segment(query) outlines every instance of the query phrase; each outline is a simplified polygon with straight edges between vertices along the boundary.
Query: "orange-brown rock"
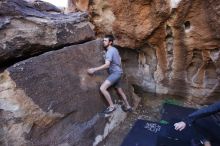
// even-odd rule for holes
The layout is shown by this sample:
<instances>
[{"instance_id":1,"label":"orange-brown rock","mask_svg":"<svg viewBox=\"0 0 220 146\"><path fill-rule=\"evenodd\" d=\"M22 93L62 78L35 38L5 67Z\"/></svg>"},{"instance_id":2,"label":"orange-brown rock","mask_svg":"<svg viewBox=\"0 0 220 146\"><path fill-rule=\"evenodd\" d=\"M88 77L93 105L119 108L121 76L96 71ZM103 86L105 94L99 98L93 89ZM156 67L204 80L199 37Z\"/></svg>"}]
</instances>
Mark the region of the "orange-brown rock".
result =
<instances>
[{"instance_id":1,"label":"orange-brown rock","mask_svg":"<svg viewBox=\"0 0 220 146\"><path fill-rule=\"evenodd\" d=\"M90 11L92 16L92 21L96 26L96 30L98 34L113 33L117 39L116 44L122 47L137 48L142 46L145 44L145 40L168 18L169 10L169 4L167 0L162 2L158 0L150 1L143 0L133 1L124 1L112 0L108 1L94 0L90 7Z\"/></svg>"},{"instance_id":2,"label":"orange-brown rock","mask_svg":"<svg viewBox=\"0 0 220 146\"><path fill-rule=\"evenodd\" d=\"M215 24L219 24L218 20L213 22L208 18L217 17L217 10L214 14L210 8L220 6L220 3L217 1L201 1L198 0L194 1L181 1L177 9L167 22L167 26L173 34L168 36L171 41L172 38L173 42L171 46L165 48L172 50L171 53L173 57L169 63L172 64L170 68L166 68L172 71L166 75L165 79L170 81L168 85L170 86L169 92L173 94L178 93L192 97L198 97L194 99L199 103L206 101L208 97L211 98L213 93L219 92L219 67L220 40L218 35L211 28L209 24L211 23ZM212 3L209 6L208 3ZM165 83L163 86L167 86Z\"/></svg>"},{"instance_id":3,"label":"orange-brown rock","mask_svg":"<svg viewBox=\"0 0 220 146\"><path fill-rule=\"evenodd\" d=\"M87 11L89 6L89 0L68 0L68 4L67 13L79 11Z\"/></svg>"},{"instance_id":4,"label":"orange-brown rock","mask_svg":"<svg viewBox=\"0 0 220 146\"><path fill-rule=\"evenodd\" d=\"M95 26L96 33L101 36L107 33L112 33L116 38L115 44L123 48L121 52L125 58L124 58L127 70L127 74L132 82L142 87L147 91L165 94L171 94L185 96L190 100L192 99L201 103L218 98L219 88L220 37L219 32L219 24L220 2L216 0L209 0L205 1L195 0L196 1L189 0L183 1L179 0L161 1L157 0L119 1L113 0L107 1L97 0L93 0L89 7L89 11L91 16L91 20ZM134 52L126 53L126 48L135 49L137 54Z\"/></svg>"}]
</instances>

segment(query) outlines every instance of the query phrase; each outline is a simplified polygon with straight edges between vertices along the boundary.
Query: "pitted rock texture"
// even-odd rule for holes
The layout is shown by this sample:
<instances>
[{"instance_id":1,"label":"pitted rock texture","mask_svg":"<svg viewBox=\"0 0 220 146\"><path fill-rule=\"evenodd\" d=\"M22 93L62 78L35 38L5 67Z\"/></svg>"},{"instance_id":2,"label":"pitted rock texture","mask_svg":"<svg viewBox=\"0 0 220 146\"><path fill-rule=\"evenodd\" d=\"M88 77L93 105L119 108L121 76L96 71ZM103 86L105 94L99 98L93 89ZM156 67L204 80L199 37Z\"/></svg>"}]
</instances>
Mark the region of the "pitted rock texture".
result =
<instances>
[{"instance_id":1,"label":"pitted rock texture","mask_svg":"<svg viewBox=\"0 0 220 146\"><path fill-rule=\"evenodd\" d=\"M100 93L99 88L101 84L105 79L107 75L104 71L97 72L92 76L87 74L87 68L98 66L104 63L103 56L103 46L99 40L89 41L95 39L95 34L92 29L86 13L74 13L67 15L55 13L49 13L50 9L38 8L32 4L24 1L10 0L4 0L0 2L0 69L1 69L0 78L0 145L7 146L9 145L14 146L20 145L25 146L45 146L56 146L81 145L79 146L97 145L107 136L112 129L125 119L126 115L119 107L111 118L104 118L98 114L107 106L104 98ZM128 84L125 82L123 86L130 100L132 96ZM7 62L11 62L14 64L9 66L4 70L2 68ZM112 94L114 102L118 100L116 94Z\"/></svg>"},{"instance_id":2,"label":"pitted rock texture","mask_svg":"<svg viewBox=\"0 0 220 146\"><path fill-rule=\"evenodd\" d=\"M54 49L58 49L68 45L82 43L94 39L95 35L88 21L88 15L85 13L75 13L67 15L61 14L51 14L44 11L40 11L36 9L29 3L25 1L9 0L3 0L0 4L0 65L2 66L5 62L9 62L15 60L19 58L27 58L34 55L49 51Z\"/></svg>"},{"instance_id":3,"label":"pitted rock texture","mask_svg":"<svg viewBox=\"0 0 220 146\"><path fill-rule=\"evenodd\" d=\"M98 36L103 36L104 34L111 33L116 37L115 44L121 47L124 55L124 63L126 67L128 79L134 84L149 92L153 92L161 94L170 94L183 96L198 103L202 103L214 101L219 99L219 56L220 52L219 23L220 3L216 0L209 0L205 1L195 0L188 0L184 1L178 0L171 0L161 1L157 0L119 1L109 0L111 1L97 0L93 0L89 5L88 11L91 16L91 20L95 27L96 32ZM127 48L135 50L130 52Z\"/></svg>"},{"instance_id":4,"label":"pitted rock texture","mask_svg":"<svg viewBox=\"0 0 220 146\"><path fill-rule=\"evenodd\" d=\"M107 119L98 115L105 107L104 97L102 97L99 91L99 87L106 77L106 73L101 71L92 76L87 74L87 69L91 67L103 64L101 41L95 40L83 44L66 47L60 50L48 52L36 57L31 58L15 64L0 74L1 81L0 84L0 106L1 122L0 129L3 133L0 137L0 142L4 145L8 144L13 146L22 145L28 146L35 145L48 145L52 146L59 145L78 145L85 146L92 145L95 141L96 136L103 135L103 140L112 129L112 128L121 122L124 118L118 118L110 120L112 123L109 128ZM126 117L125 112L121 116ZM116 119L116 123L112 122Z\"/></svg>"},{"instance_id":5,"label":"pitted rock texture","mask_svg":"<svg viewBox=\"0 0 220 146\"><path fill-rule=\"evenodd\" d=\"M133 1L124 1L112 0L108 1L98 0L94 0L90 5L89 10L92 18L92 22L96 25L96 32L100 35L107 33L113 33L116 38L116 44L122 47L133 48L137 48L143 46L143 44L147 43L146 40L149 36L153 34L156 29L165 21L166 21L169 16L170 9L169 8L169 1L152 0L150 1L143 0Z\"/></svg>"}]
</instances>

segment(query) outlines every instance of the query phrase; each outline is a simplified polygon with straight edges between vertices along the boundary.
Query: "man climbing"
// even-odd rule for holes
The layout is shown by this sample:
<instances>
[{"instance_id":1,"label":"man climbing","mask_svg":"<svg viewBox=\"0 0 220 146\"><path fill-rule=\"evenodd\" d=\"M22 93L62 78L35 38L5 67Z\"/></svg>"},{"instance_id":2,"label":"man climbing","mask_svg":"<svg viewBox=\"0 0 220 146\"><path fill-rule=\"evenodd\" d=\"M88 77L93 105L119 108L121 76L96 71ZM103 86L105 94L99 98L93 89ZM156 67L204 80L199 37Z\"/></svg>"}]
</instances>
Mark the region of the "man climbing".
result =
<instances>
[{"instance_id":1,"label":"man climbing","mask_svg":"<svg viewBox=\"0 0 220 146\"><path fill-rule=\"evenodd\" d=\"M106 51L107 51L105 57L105 64L102 65L98 67L88 69L88 73L91 74L92 74L97 71L105 69L108 69L109 76L107 78L102 84L100 88L101 92L109 103L109 107L103 112L107 114L108 114L112 112L116 109L114 105L110 95L108 91L107 90L110 86L114 86L119 94L123 99L125 103L125 106L124 111L129 111L130 113L132 109L127 100L127 98L124 92L121 87L121 79L123 72L121 65L121 58L118 51L114 46L113 48L113 43L114 37L111 35L106 35L103 40L103 44Z\"/></svg>"},{"instance_id":2,"label":"man climbing","mask_svg":"<svg viewBox=\"0 0 220 146\"><path fill-rule=\"evenodd\" d=\"M198 134L198 136L202 144L203 142L204 146L211 146L210 140L211 141L219 142L217 143L220 144L220 101L218 102L213 104L207 107L199 109L191 114L184 120L180 122L174 124L175 130L177 130L182 131L187 125L192 127L196 132Z\"/></svg>"}]
</instances>

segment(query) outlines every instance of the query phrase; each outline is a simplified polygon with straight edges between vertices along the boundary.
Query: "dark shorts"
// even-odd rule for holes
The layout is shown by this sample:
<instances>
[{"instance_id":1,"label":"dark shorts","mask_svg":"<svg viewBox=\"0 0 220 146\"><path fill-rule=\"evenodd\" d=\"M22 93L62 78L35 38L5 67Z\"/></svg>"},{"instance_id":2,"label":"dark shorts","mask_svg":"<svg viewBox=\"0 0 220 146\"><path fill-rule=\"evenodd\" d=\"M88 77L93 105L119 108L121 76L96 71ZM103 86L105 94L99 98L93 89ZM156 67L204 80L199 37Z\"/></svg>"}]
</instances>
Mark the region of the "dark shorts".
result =
<instances>
[{"instance_id":1,"label":"dark shorts","mask_svg":"<svg viewBox=\"0 0 220 146\"><path fill-rule=\"evenodd\" d=\"M110 81L111 85L115 87L116 88L122 87L121 86L121 81L122 73L114 72L112 73L108 76L106 80Z\"/></svg>"}]
</instances>

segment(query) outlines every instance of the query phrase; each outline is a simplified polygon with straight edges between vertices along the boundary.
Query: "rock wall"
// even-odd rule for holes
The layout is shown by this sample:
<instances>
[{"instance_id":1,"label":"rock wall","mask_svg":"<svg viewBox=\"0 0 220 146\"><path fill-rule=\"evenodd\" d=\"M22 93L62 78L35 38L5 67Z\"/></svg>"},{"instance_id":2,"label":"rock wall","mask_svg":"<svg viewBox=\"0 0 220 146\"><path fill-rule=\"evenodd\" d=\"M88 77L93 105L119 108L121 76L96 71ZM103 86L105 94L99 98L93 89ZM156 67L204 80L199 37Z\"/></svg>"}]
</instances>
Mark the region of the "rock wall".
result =
<instances>
[{"instance_id":1,"label":"rock wall","mask_svg":"<svg viewBox=\"0 0 220 146\"><path fill-rule=\"evenodd\" d=\"M0 100L1 118L3 134L0 141L5 145L25 145L29 146L34 145L78 145L87 146L95 143L97 144L106 137L108 133L126 117L125 113L119 110L113 116L109 122L103 117L98 114L104 109L105 105L103 99L99 93L99 87L106 75L104 72L100 72L93 76L87 75L87 68L96 65L101 65L103 61L102 57L100 41L92 41L84 44L72 46L64 48L61 50L48 52L39 56L31 58L15 64L0 74L1 79L0 90ZM94 139L99 135L101 140Z\"/></svg>"},{"instance_id":2,"label":"rock wall","mask_svg":"<svg viewBox=\"0 0 220 146\"><path fill-rule=\"evenodd\" d=\"M87 11L89 6L89 0L68 0L67 14L68 13L80 11Z\"/></svg>"},{"instance_id":3,"label":"rock wall","mask_svg":"<svg viewBox=\"0 0 220 146\"><path fill-rule=\"evenodd\" d=\"M0 75L0 145L5 146L79 146L98 145L108 134L126 118L126 113L121 110L120 105L117 105L117 110L109 117L105 117L99 114L107 106L103 96L99 93L99 88L107 75L105 71L101 71L92 76L87 74L87 69L91 67L98 66L104 63L103 56L103 47L100 40L95 40L95 35L91 24L88 20L88 14L79 12L67 15L58 12L52 13L44 9L36 8L33 4L24 1L10 0L4 0L0 2ZM125 81L124 88L129 98L132 97L129 85ZM116 94L112 94L114 102L118 100Z\"/></svg>"},{"instance_id":4,"label":"rock wall","mask_svg":"<svg viewBox=\"0 0 220 146\"><path fill-rule=\"evenodd\" d=\"M75 13L67 15L61 14L51 14L44 11L40 11L33 6L33 3L29 3L22 1L18 3L17 0L2 0L0 6L0 56L0 66L2 66L7 62L18 60L22 58L28 58L28 57L52 50L58 49L68 45L82 43L94 39L95 35L88 21L88 15L85 13Z\"/></svg>"},{"instance_id":5,"label":"rock wall","mask_svg":"<svg viewBox=\"0 0 220 146\"><path fill-rule=\"evenodd\" d=\"M0 145L23 145L27 146L36 145L57 145L61 146L78 145L83 146L96 145L107 136L107 134L125 118L126 114L119 109L111 117L106 119L97 114L104 108L105 102L99 91L99 87L106 75L103 71L93 76L87 75L86 69L103 63L101 43L95 39L95 32L98 37L111 32L116 38L115 42L121 53L126 74L125 78L129 83L146 91L161 94L171 94L187 97L188 101L200 104L219 100L220 48L219 24L220 2L216 0L168 0L164 1L158 0L131 0L127 1L111 0L96 0L90 1L86 0L68 1L74 11L88 11L89 15L85 12L71 13L67 15L59 13L59 10L52 6L44 7L43 3L40 7L24 1L10 0L1 0L0 5L0 80ZM131 91L128 85L126 82L125 91ZM131 92L127 92L128 96L132 97ZM88 20L94 24L95 28L93 26Z\"/></svg>"},{"instance_id":6,"label":"rock wall","mask_svg":"<svg viewBox=\"0 0 220 146\"><path fill-rule=\"evenodd\" d=\"M200 103L211 102L219 99L219 56L220 52L219 25L220 2L216 0L208 0L204 1L198 0L188 0L184 1L178 0L167 0L163 1L159 0L132 0L126 1L112 0L108 1L102 0L94 0L90 3L89 10L91 18L91 22L95 25L95 29L98 36L102 36L107 33L112 33L116 38L116 45L121 48L124 55L124 61L129 79L131 83L140 87L146 91L161 94L172 94L187 97L189 101L194 101ZM135 50L130 52L128 48Z\"/></svg>"}]
</instances>

